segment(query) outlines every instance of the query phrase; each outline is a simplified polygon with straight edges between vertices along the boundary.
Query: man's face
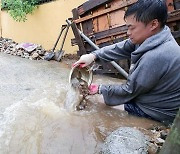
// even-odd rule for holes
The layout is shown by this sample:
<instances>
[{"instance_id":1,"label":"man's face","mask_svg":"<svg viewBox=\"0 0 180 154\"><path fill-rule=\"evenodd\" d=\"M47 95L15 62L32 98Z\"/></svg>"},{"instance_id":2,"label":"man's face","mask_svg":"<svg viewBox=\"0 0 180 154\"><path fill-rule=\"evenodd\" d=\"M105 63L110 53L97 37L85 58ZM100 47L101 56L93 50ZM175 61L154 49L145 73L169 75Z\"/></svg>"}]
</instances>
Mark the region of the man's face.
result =
<instances>
[{"instance_id":1,"label":"man's face","mask_svg":"<svg viewBox=\"0 0 180 154\"><path fill-rule=\"evenodd\" d=\"M140 44L144 42L148 37L152 36L152 27L151 23L150 23L146 25L144 23L136 21L136 18L135 20L134 15L131 15L127 17L126 20L126 21L128 28L127 34L132 42L135 44Z\"/></svg>"}]
</instances>

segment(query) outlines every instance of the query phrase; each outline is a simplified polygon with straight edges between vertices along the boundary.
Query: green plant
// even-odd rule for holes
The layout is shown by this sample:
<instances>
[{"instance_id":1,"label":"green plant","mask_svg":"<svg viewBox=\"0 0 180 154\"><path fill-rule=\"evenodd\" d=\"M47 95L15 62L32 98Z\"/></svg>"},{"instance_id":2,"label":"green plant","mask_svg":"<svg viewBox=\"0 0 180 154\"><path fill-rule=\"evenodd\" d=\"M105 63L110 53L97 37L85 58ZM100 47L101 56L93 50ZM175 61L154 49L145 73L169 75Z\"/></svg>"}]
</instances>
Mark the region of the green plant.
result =
<instances>
[{"instance_id":1,"label":"green plant","mask_svg":"<svg viewBox=\"0 0 180 154\"><path fill-rule=\"evenodd\" d=\"M15 20L21 22L19 21L24 21L28 18L26 18L27 14L31 14L37 7L37 5L39 1L40 0L3 0L2 3L2 8L6 9L8 12L13 18Z\"/></svg>"},{"instance_id":2,"label":"green plant","mask_svg":"<svg viewBox=\"0 0 180 154\"><path fill-rule=\"evenodd\" d=\"M13 19L20 22L20 21L24 21L27 20L26 16L28 15L26 14L31 14L38 6L38 5L52 1L55 1L53 0L1 0L1 7L3 10L7 10L9 14L13 17Z\"/></svg>"}]
</instances>

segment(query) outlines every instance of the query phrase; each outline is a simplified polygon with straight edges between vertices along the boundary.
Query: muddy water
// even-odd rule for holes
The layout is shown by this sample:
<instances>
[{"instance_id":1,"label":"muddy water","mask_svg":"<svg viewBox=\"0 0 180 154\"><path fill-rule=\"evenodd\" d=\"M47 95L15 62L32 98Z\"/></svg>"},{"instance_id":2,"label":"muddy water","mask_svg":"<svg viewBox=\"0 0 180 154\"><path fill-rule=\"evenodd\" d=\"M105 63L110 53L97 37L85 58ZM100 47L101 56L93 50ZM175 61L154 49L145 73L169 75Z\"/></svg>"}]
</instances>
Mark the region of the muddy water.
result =
<instances>
[{"instance_id":1,"label":"muddy water","mask_svg":"<svg viewBox=\"0 0 180 154\"><path fill-rule=\"evenodd\" d=\"M159 124L157 123L146 119L134 117L127 114L127 113L116 108L111 108L102 103L102 98L97 95L89 98L90 102L87 109L82 111L77 111L69 110L65 104L67 97L72 99L73 102L75 97L69 93L70 88L68 82L68 76L70 69L66 63L62 63L41 61L32 61L16 57L5 55L0 53L0 65L1 69L0 74L0 154L26 154L88 154L98 153L102 143L108 134L120 126L124 126L148 128ZM99 83L118 83L122 82L121 80L100 76L94 76L94 82Z\"/></svg>"}]
</instances>

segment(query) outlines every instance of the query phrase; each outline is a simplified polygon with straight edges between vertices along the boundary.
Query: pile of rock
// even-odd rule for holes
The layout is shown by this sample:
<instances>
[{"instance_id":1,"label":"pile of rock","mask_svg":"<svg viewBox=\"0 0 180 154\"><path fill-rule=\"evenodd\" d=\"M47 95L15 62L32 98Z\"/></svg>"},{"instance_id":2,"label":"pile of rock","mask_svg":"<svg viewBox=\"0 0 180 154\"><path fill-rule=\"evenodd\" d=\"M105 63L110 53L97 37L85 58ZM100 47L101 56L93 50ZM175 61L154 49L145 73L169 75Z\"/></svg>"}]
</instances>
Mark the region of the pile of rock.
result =
<instances>
[{"instance_id":1,"label":"pile of rock","mask_svg":"<svg viewBox=\"0 0 180 154\"><path fill-rule=\"evenodd\" d=\"M154 126L151 130L151 135L149 135L150 139L149 146L149 154L154 154L159 153L160 150L165 142L165 140L168 134L169 134L170 128L162 127L158 126L160 127L157 126L155 128Z\"/></svg>"},{"instance_id":2,"label":"pile of rock","mask_svg":"<svg viewBox=\"0 0 180 154\"><path fill-rule=\"evenodd\" d=\"M0 38L0 52L2 52L13 55L22 57L23 58L31 59L32 60L39 60L44 59L44 56L48 54L48 53L49 52L44 49L39 45L34 44L30 43L23 43L19 44L10 39L2 38ZM29 48L30 47L32 48Z\"/></svg>"}]
</instances>

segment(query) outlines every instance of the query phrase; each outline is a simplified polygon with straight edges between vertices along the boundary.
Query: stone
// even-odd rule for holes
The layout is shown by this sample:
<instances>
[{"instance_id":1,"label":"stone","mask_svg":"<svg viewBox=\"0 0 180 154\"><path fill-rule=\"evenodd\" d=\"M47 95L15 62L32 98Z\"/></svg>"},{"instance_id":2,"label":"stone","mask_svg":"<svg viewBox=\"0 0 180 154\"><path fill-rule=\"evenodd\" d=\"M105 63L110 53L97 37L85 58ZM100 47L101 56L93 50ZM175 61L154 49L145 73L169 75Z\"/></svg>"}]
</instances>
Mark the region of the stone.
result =
<instances>
[{"instance_id":1,"label":"stone","mask_svg":"<svg viewBox=\"0 0 180 154\"><path fill-rule=\"evenodd\" d=\"M162 130L160 134L160 137L164 140L165 140L169 132L164 130Z\"/></svg>"},{"instance_id":2,"label":"stone","mask_svg":"<svg viewBox=\"0 0 180 154\"><path fill-rule=\"evenodd\" d=\"M32 56L33 59L35 59L40 55L37 53L33 53Z\"/></svg>"},{"instance_id":3,"label":"stone","mask_svg":"<svg viewBox=\"0 0 180 154\"><path fill-rule=\"evenodd\" d=\"M148 154L157 154L158 149L159 149L157 145L152 143L149 143Z\"/></svg>"},{"instance_id":4,"label":"stone","mask_svg":"<svg viewBox=\"0 0 180 154\"><path fill-rule=\"evenodd\" d=\"M157 138L155 142L156 142L157 145L161 145L166 141L160 138Z\"/></svg>"},{"instance_id":5,"label":"stone","mask_svg":"<svg viewBox=\"0 0 180 154\"><path fill-rule=\"evenodd\" d=\"M0 52L5 52L3 53L10 54L16 56L21 56L19 57L26 58L32 60L42 60L40 59L44 60L44 57L47 53L47 51L43 49L40 45L34 45L31 43L23 43L19 44L11 40L12 39L1 38L0 41ZM25 44L27 48L29 44L30 47L32 46L33 48L28 48L28 49L23 47L23 48L19 46L23 44L24 46Z\"/></svg>"},{"instance_id":6,"label":"stone","mask_svg":"<svg viewBox=\"0 0 180 154\"><path fill-rule=\"evenodd\" d=\"M148 140L146 136L138 130L134 128L126 127L121 127L111 133L105 140L105 142L103 145L100 153L103 154L147 154L148 152Z\"/></svg>"}]
</instances>

